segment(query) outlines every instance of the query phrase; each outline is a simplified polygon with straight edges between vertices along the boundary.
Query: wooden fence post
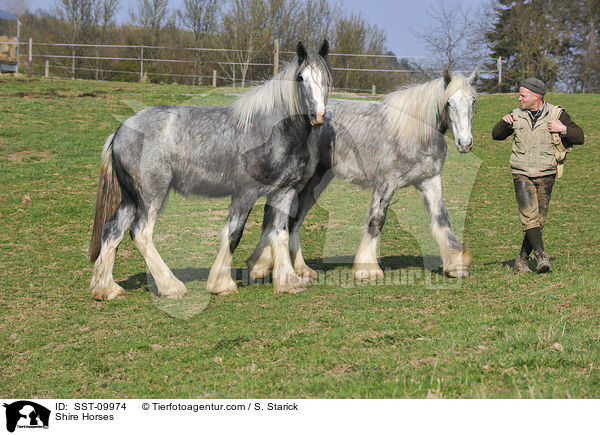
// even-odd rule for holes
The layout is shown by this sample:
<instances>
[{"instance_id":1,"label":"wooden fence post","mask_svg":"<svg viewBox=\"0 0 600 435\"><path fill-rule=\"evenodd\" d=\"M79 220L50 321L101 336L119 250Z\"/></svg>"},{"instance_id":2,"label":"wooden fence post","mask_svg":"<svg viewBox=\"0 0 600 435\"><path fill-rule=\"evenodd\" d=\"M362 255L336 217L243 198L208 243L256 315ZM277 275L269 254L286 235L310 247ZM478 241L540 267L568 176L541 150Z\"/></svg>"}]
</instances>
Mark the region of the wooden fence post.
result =
<instances>
[{"instance_id":1,"label":"wooden fence post","mask_svg":"<svg viewBox=\"0 0 600 435\"><path fill-rule=\"evenodd\" d=\"M16 72L18 75L19 71L19 65L20 63L19 58L20 52L19 48L19 44L17 44L16 47L16 51L15 51L17 63L16 68ZM21 41L20 40L20 28L21 24L20 21L17 21L17 42Z\"/></svg>"},{"instance_id":2,"label":"wooden fence post","mask_svg":"<svg viewBox=\"0 0 600 435\"><path fill-rule=\"evenodd\" d=\"M274 39L274 52L273 69L273 73L274 77L276 75L278 71L279 55L279 43L278 39Z\"/></svg>"},{"instance_id":3,"label":"wooden fence post","mask_svg":"<svg viewBox=\"0 0 600 435\"><path fill-rule=\"evenodd\" d=\"M142 81L144 72L143 69L143 61L144 57L143 48L144 48L142 44L141 46L140 63L140 81Z\"/></svg>"},{"instance_id":4,"label":"wooden fence post","mask_svg":"<svg viewBox=\"0 0 600 435\"><path fill-rule=\"evenodd\" d=\"M216 87L217 85L217 71L215 70L213 70L213 78L212 83L213 87Z\"/></svg>"},{"instance_id":5,"label":"wooden fence post","mask_svg":"<svg viewBox=\"0 0 600 435\"><path fill-rule=\"evenodd\" d=\"M502 57L500 56L499 55L497 63L498 67L498 92L501 93L502 91Z\"/></svg>"},{"instance_id":6,"label":"wooden fence post","mask_svg":"<svg viewBox=\"0 0 600 435\"><path fill-rule=\"evenodd\" d=\"M32 64L32 38L29 38L29 50L28 54L29 72L29 76L32 76L33 69Z\"/></svg>"},{"instance_id":7,"label":"wooden fence post","mask_svg":"<svg viewBox=\"0 0 600 435\"><path fill-rule=\"evenodd\" d=\"M49 60L46 60L45 63L45 77L48 78L49 76Z\"/></svg>"}]
</instances>

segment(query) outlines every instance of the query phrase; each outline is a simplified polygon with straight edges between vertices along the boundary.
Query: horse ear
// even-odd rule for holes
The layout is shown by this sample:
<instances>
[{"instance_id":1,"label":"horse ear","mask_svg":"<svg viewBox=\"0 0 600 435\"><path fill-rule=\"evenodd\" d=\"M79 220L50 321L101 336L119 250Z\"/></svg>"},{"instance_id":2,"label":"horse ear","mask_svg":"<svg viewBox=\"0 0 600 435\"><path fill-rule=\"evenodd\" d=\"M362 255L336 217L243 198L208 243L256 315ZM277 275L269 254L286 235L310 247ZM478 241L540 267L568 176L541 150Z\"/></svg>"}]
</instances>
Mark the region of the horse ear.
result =
<instances>
[{"instance_id":1,"label":"horse ear","mask_svg":"<svg viewBox=\"0 0 600 435\"><path fill-rule=\"evenodd\" d=\"M443 73L444 85L446 87L448 86L452 79L451 74L448 68L446 68Z\"/></svg>"},{"instance_id":2,"label":"horse ear","mask_svg":"<svg viewBox=\"0 0 600 435\"><path fill-rule=\"evenodd\" d=\"M327 58L329 51L329 44L327 39L324 39L322 44L319 50L319 53L323 59L327 59Z\"/></svg>"},{"instance_id":3,"label":"horse ear","mask_svg":"<svg viewBox=\"0 0 600 435\"><path fill-rule=\"evenodd\" d=\"M475 80L476 82L479 72L479 67L478 64L468 78L469 85L470 84L472 84Z\"/></svg>"},{"instance_id":4,"label":"horse ear","mask_svg":"<svg viewBox=\"0 0 600 435\"><path fill-rule=\"evenodd\" d=\"M299 41L296 48L296 51L298 59L298 63L299 65L303 63L307 56L307 53L305 48L302 42L300 41Z\"/></svg>"}]
</instances>

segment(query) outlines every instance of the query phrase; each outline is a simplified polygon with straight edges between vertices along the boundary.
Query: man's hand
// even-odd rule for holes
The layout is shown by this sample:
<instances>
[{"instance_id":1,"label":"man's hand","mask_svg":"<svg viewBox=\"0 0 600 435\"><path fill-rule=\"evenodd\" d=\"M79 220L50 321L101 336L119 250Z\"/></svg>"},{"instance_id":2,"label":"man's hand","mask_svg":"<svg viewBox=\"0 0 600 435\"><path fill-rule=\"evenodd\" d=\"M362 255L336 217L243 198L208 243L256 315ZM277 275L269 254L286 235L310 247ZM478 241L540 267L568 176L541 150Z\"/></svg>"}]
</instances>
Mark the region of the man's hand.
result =
<instances>
[{"instance_id":1,"label":"man's hand","mask_svg":"<svg viewBox=\"0 0 600 435\"><path fill-rule=\"evenodd\" d=\"M504 122L510 125L512 125L513 124L515 120L512 113L508 113L510 114L505 115L502 119Z\"/></svg>"},{"instance_id":2,"label":"man's hand","mask_svg":"<svg viewBox=\"0 0 600 435\"><path fill-rule=\"evenodd\" d=\"M559 120L556 120L548 122L548 130L552 133L556 133L565 134L567 129L565 125Z\"/></svg>"}]
</instances>

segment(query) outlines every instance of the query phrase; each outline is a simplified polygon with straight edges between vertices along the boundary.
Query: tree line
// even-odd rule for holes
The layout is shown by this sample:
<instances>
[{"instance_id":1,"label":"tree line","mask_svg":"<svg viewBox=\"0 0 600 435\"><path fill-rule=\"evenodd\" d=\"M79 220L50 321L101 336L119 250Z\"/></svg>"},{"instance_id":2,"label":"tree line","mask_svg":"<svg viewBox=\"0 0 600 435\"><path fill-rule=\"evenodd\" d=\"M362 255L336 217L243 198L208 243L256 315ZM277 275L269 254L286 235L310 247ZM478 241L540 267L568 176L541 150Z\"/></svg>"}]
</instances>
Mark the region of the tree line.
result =
<instances>
[{"instance_id":1,"label":"tree line","mask_svg":"<svg viewBox=\"0 0 600 435\"><path fill-rule=\"evenodd\" d=\"M58 43L145 46L143 54L136 48L103 49L84 47L64 47L58 50L66 57L52 60L77 77L126 80L139 80L140 56L145 57L144 68L145 77L152 81L174 81L208 84L213 70L230 83L235 77L236 84L244 86L254 81L269 78L273 73L273 41L278 40L282 60L291 60L296 42L301 39L308 47L318 47L324 37L328 37L333 53L374 54L382 57L330 56L330 64L335 67L334 84L336 88L369 90L373 84L382 92L391 90L408 81L418 81L438 74L442 68L470 70L476 64L490 73L482 75L480 89L487 91L515 91L524 78L534 76L544 80L550 88L572 92L600 92L600 0L580 0L569 2L554 0L483 0L479 9L465 9L458 0L431 0L426 24L416 23L413 32L429 49L432 58L420 62L399 58L387 48L385 30L356 14L348 13L340 0L185 0L181 9L170 9L168 0L138 0L129 12L129 23L117 25L116 18L120 0L57 0L50 11L17 10L22 23L22 39ZM76 57L120 57L130 59L121 61L79 59L69 64L68 55ZM357 71L352 69L407 70L411 73ZM502 83L498 84L497 58L502 58ZM158 62L166 58L188 61L180 64ZM0 0L0 6L15 4L15 0ZM220 51L184 50L209 47Z\"/></svg>"},{"instance_id":2,"label":"tree line","mask_svg":"<svg viewBox=\"0 0 600 435\"><path fill-rule=\"evenodd\" d=\"M496 0L492 3L494 19L485 34L490 46L492 57L501 56L505 61L505 90L513 89L526 77L535 76L548 83L551 88L558 84L572 92L600 92L600 0L581 0L571 1L545 0Z\"/></svg>"},{"instance_id":3,"label":"tree line","mask_svg":"<svg viewBox=\"0 0 600 435\"><path fill-rule=\"evenodd\" d=\"M484 0L478 9L464 9L457 0L434 0L429 9L430 23L419 35L423 41L437 57L438 63L464 69L474 62L480 63L484 70L497 71L497 59L502 59L502 79L499 84L498 73L483 77L479 87L491 92L516 91L523 80L528 77L539 77L551 89L573 92L600 92L600 0Z\"/></svg>"},{"instance_id":4,"label":"tree line","mask_svg":"<svg viewBox=\"0 0 600 435\"><path fill-rule=\"evenodd\" d=\"M47 42L73 44L104 44L134 46L129 48L69 47L34 47L40 53L57 55L65 58L51 58L52 67L61 64L66 74L72 72L75 77L111 80L139 80L141 54L139 46L143 45L144 75L150 81L175 81L210 85L213 70L217 70L220 84L230 83L235 78L237 86L246 86L249 82L271 78L273 70L274 40L278 41L281 61L291 61L298 40L302 40L306 47L318 48L326 36L333 50L340 53L388 55L381 58L341 56L331 56L331 66L344 69L335 74L334 87L352 89L370 89L373 84L381 91L390 90L408 78L408 74L349 71L354 68L395 70L406 68L407 64L396 59L386 47L386 33L376 25L368 23L361 15L344 13L341 5L332 0L185 0L181 9L169 9L168 0L139 0L129 12L129 23L117 25L116 20L120 0L57 0L50 11L26 11L20 14L22 40L32 39L36 42ZM84 59L80 57L125 58L129 60ZM186 62L178 63L160 62L161 59L175 59ZM188 50L210 48L215 50Z\"/></svg>"}]
</instances>

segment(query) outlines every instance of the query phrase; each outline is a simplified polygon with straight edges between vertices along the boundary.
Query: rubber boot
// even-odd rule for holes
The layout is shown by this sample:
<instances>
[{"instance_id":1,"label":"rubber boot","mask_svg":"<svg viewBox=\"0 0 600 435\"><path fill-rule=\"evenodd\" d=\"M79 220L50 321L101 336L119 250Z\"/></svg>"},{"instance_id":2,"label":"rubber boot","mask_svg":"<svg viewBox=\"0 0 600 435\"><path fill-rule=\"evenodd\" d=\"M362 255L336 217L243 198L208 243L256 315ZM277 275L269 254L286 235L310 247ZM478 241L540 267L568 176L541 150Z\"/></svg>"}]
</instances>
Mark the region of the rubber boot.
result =
<instances>
[{"instance_id":1,"label":"rubber boot","mask_svg":"<svg viewBox=\"0 0 600 435\"><path fill-rule=\"evenodd\" d=\"M530 273L532 272L528 265L529 256L523 252L516 256L514 267L514 272L515 274L524 273Z\"/></svg>"},{"instance_id":2,"label":"rubber boot","mask_svg":"<svg viewBox=\"0 0 600 435\"><path fill-rule=\"evenodd\" d=\"M535 251L535 256L537 263L537 267L536 269L537 273L547 273L552 271L548 255L546 254L544 250L540 249L539 249Z\"/></svg>"}]
</instances>

